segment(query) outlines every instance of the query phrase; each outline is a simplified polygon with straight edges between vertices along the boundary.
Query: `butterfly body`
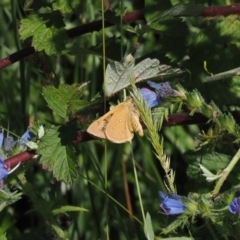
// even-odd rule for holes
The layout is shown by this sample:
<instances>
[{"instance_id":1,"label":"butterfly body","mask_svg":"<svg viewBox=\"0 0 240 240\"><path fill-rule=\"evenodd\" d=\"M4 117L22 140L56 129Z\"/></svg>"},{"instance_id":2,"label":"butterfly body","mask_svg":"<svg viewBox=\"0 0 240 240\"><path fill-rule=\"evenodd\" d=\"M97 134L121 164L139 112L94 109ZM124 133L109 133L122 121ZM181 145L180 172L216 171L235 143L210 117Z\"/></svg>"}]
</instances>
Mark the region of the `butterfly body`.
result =
<instances>
[{"instance_id":1,"label":"butterfly body","mask_svg":"<svg viewBox=\"0 0 240 240\"><path fill-rule=\"evenodd\" d=\"M131 97L124 102L121 103L107 113L103 116L91 124L87 130L87 132L94 136L105 139L107 139L115 143L123 143L129 141L133 138L135 131L141 136L143 136L143 130L141 125L139 121L139 114L140 116L138 109L134 106Z\"/></svg>"}]
</instances>

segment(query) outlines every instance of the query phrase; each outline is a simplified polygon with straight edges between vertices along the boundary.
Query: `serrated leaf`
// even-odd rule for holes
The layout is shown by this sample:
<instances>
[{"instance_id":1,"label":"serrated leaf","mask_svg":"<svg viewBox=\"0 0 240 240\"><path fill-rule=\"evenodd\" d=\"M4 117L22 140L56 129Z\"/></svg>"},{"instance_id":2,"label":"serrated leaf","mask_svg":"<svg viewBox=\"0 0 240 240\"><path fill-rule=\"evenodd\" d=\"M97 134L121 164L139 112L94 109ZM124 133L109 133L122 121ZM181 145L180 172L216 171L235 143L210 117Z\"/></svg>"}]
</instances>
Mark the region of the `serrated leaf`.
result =
<instances>
[{"instance_id":1,"label":"serrated leaf","mask_svg":"<svg viewBox=\"0 0 240 240\"><path fill-rule=\"evenodd\" d=\"M44 50L48 55L62 53L65 48L65 44L68 39L64 26L65 26L61 15L56 11L49 14L44 14L40 15L34 14L29 16L29 18L23 19L21 22L19 33L21 37L21 39L25 39L29 37L33 37L32 42L32 46L36 49L34 50L40 51Z\"/></svg>"},{"instance_id":2,"label":"serrated leaf","mask_svg":"<svg viewBox=\"0 0 240 240\"><path fill-rule=\"evenodd\" d=\"M147 23L153 19L158 13L158 15L165 10L171 8L172 6L170 1L165 1L160 3L160 5L158 1L151 0L147 0L146 2L145 0L145 6L143 10L144 12L144 16L147 21Z\"/></svg>"},{"instance_id":3,"label":"serrated leaf","mask_svg":"<svg viewBox=\"0 0 240 240\"><path fill-rule=\"evenodd\" d=\"M170 18L166 17L164 18L160 18L156 21L154 21L150 24L149 25L151 29L155 32L170 36L182 36L186 34L187 34L187 28L184 22L182 22L181 18Z\"/></svg>"},{"instance_id":4,"label":"serrated leaf","mask_svg":"<svg viewBox=\"0 0 240 240\"><path fill-rule=\"evenodd\" d=\"M169 17L186 16L197 16L201 15L202 11L204 7L202 4L190 3L185 4L181 3L174 5L173 7L167 10L160 14L160 17Z\"/></svg>"},{"instance_id":5,"label":"serrated leaf","mask_svg":"<svg viewBox=\"0 0 240 240\"><path fill-rule=\"evenodd\" d=\"M77 111L84 109L88 106L88 101L77 99L73 99L73 98L77 97L75 96L74 95L72 99L71 98L69 102L68 115L69 115Z\"/></svg>"},{"instance_id":6,"label":"serrated leaf","mask_svg":"<svg viewBox=\"0 0 240 240\"><path fill-rule=\"evenodd\" d=\"M198 177L200 172L199 173L200 166L199 168L199 163L205 166L208 170L214 172L212 173L216 173L222 170L227 167L228 164L231 159L230 156L223 154L215 152L214 152L210 154L206 154L200 155L199 151L198 153L197 151L196 154L186 155L185 158L188 162L191 162L188 167L187 172L187 173L191 178L195 178Z\"/></svg>"},{"instance_id":7,"label":"serrated leaf","mask_svg":"<svg viewBox=\"0 0 240 240\"><path fill-rule=\"evenodd\" d=\"M110 96L115 93L129 86L131 81L138 83L142 81L146 81L152 79L159 79L159 78L163 79L165 76L168 77L172 75L176 76L182 72L178 69L171 69L171 67L166 65L160 65L160 60L147 58L142 61L135 66L134 65L134 58L129 54L126 59L122 63L114 61L107 66L105 82L104 83L104 91L106 96Z\"/></svg>"},{"instance_id":8,"label":"serrated leaf","mask_svg":"<svg viewBox=\"0 0 240 240\"><path fill-rule=\"evenodd\" d=\"M129 79L130 81L129 77L134 67L134 59L127 59L122 62L122 63L115 61L107 65L105 81L104 82L104 91L106 96L110 96L118 91L122 89L130 84Z\"/></svg>"},{"instance_id":9,"label":"serrated leaf","mask_svg":"<svg viewBox=\"0 0 240 240\"><path fill-rule=\"evenodd\" d=\"M238 15L232 15L225 17L221 17L217 26L217 30L221 33L221 36L228 37L230 37L232 43L233 42L239 42L240 36L239 29L240 25L240 21L239 20ZM220 20L221 18L221 22Z\"/></svg>"},{"instance_id":10,"label":"serrated leaf","mask_svg":"<svg viewBox=\"0 0 240 240\"><path fill-rule=\"evenodd\" d=\"M145 59L136 65L133 70L133 77L135 81L133 82L139 82L144 79L146 79L152 76L155 76L159 71L159 67L160 63L159 60L155 59L152 59L149 58Z\"/></svg>"},{"instance_id":11,"label":"serrated leaf","mask_svg":"<svg viewBox=\"0 0 240 240\"><path fill-rule=\"evenodd\" d=\"M82 94L84 89L83 87L76 84L72 85L61 85L57 88L50 86L43 87L43 95L48 104L49 107L59 115L64 118L76 111L85 108L88 102L83 100L79 99Z\"/></svg>"},{"instance_id":12,"label":"serrated leaf","mask_svg":"<svg viewBox=\"0 0 240 240\"><path fill-rule=\"evenodd\" d=\"M146 224L144 227L144 231L145 235L148 240L154 240L154 233L152 225L151 218L148 212L147 212L146 216L146 220L145 224Z\"/></svg>"},{"instance_id":13,"label":"serrated leaf","mask_svg":"<svg viewBox=\"0 0 240 240\"><path fill-rule=\"evenodd\" d=\"M64 126L62 127L56 127L46 130L46 133L41 140L39 145L38 152L41 156L40 161L48 170L53 171L54 177L58 180L62 180L67 183L72 183L74 179L77 175L75 160L74 150L72 146L71 147L71 142L75 139L75 135L77 131L73 126Z\"/></svg>"},{"instance_id":14,"label":"serrated leaf","mask_svg":"<svg viewBox=\"0 0 240 240\"><path fill-rule=\"evenodd\" d=\"M203 7L203 5L202 4L198 4L186 3L188 4L179 3L164 11L163 12L162 5L158 4L153 7L149 8L145 8L144 12L147 19L148 25L150 25L154 22L156 22L161 19L164 18L174 18L180 16L198 16L202 13Z\"/></svg>"},{"instance_id":15,"label":"serrated leaf","mask_svg":"<svg viewBox=\"0 0 240 240\"><path fill-rule=\"evenodd\" d=\"M231 157L227 155L214 152L216 153L206 154L200 157L200 159L199 159L203 165L209 169L210 171L215 170L224 169L228 164L231 159Z\"/></svg>"},{"instance_id":16,"label":"serrated leaf","mask_svg":"<svg viewBox=\"0 0 240 240\"><path fill-rule=\"evenodd\" d=\"M88 211L87 209L75 206L63 206L57 209L55 209L51 212L55 215L61 213L63 213L71 211L80 211L78 212L84 211Z\"/></svg>"},{"instance_id":17,"label":"serrated leaf","mask_svg":"<svg viewBox=\"0 0 240 240\"><path fill-rule=\"evenodd\" d=\"M76 9L80 4L79 0L70 0L72 1L64 0L56 0L52 5L52 6L54 10L58 10L61 11L62 14L66 14L71 13L74 11L72 10L76 11Z\"/></svg>"}]
</instances>

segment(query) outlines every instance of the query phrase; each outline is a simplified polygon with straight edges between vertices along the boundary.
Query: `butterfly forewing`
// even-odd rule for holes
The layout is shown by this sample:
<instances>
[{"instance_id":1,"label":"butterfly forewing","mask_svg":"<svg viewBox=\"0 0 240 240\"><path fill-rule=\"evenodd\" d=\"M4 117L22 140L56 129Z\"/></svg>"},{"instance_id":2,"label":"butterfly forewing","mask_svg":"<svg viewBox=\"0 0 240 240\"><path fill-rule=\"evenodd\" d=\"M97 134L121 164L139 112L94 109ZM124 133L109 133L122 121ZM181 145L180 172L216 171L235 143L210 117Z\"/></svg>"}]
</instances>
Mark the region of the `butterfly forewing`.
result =
<instances>
[{"instance_id":1,"label":"butterfly forewing","mask_svg":"<svg viewBox=\"0 0 240 240\"><path fill-rule=\"evenodd\" d=\"M117 110L109 121L109 122L106 127L106 132L105 132L107 139L113 142L118 143L123 143L129 141L133 138L134 135L132 131L130 131L128 123L129 119L129 114L131 101L126 101L117 106L116 108L118 108Z\"/></svg>"},{"instance_id":2,"label":"butterfly forewing","mask_svg":"<svg viewBox=\"0 0 240 240\"><path fill-rule=\"evenodd\" d=\"M95 121L88 127L87 132L94 136L105 139L106 137L105 133L106 127L113 114L112 111L109 111L109 112L97 120Z\"/></svg>"}]
</instances>

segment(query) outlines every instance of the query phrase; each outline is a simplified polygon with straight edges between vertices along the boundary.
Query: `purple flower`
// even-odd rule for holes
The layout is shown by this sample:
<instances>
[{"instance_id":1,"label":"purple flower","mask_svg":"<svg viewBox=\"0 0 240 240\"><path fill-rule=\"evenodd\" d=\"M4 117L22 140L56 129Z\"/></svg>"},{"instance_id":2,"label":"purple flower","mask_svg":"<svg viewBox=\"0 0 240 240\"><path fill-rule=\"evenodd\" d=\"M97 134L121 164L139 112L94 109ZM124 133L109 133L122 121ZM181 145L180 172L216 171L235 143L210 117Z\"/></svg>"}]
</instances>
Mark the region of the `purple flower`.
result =
<instances>
[{"instance_id":1,"label":"purple flower","mask_svg":"<svg viewBox=\"0 0 240 240\"><path fill-rule=\"evenodd\" d=\"M0 149L1 149L3 144L4 136L3 130L0 130L1 131L0 134Z\"/></svg>"},{"instance_id":2,"label":"purple flower","mask_svg":"<svg viewBox=\"0 0 240 240\"><path fill-rule=\"evenodd\" d=\"M3 129L0 129L0 150L2 148L4 136Z\"/></svg>"},{"instance_id":3,"label":"purple flower","mask_svg":"<svg viewBox=\"0 0 240 240\"><path fill-rule=\"evenodd\" d=\"M155 89L159 97L162 98L174 96L176 96L176 93L175 92L171 87L169 83L170 82L157 83L150 81L147 82L149 86Z\"/></svg>"},{"instance_id":4,"label":"purple flower","mask_svg":"<svg viewBox=\"0 0 240 240\"><path fill-rule=\"evenodd\" d=\"M24 147L26 142L29 141L31 141L35 136L35 134L31 132L31 128L29 126L26 131L22 136L19 141L19 144L22 149Z\"/></svg>"},{"instance_id":5,"label":"purple flower","mask_svg":"<svg viewBox=\"0 0 240 240\"><path fill-rule=\"evenodd\" d=\"M161 203L160 206L166 215L175 215L183 213L185 210L185 206L182 201L182 197L173 193L169 193L169 195L167 195L164 193L160 191L158 192Z\"/></svg>"},{"instance_id":6,"label":"purple flower","mask_svg":"<svg viewBox=\"0 0 240 240\"><path fill-rule=\"evenodd\" d=\"M4 140L3 144L3 148L5 152L8 152L15 146L16 142L12 136L7 136Z\"/></svg>"},{"instance_id":7,"label":"purple flower","mask_svg":"<svg viewBox=\"0 0 240 240\"><path fill-rule=\"evenodd\" d=\"M4 166L4 161L2 156L0 156L0 180L1 180L5 179L8 175L9 173L5 165Z\"/></svg>"},{"instance_id":8,"label":"purple flower","mask_svg":"<svg viewBox=\"0 0 240 240\"><path fill-rule=\"evenodd\" d=\"M160 99L156 93L147 88L144 88L140 89L140 92L145 100L149 108L151 108L160 104Z\"/></svg>"},{"instance_id":9,"label":"purple flower","mask_svg":"<svg viewBox=\"0 0 240 240\"><path fill-rule=\"evenodd\" d=\"M239 213L240 213L240 197L236 198L229 204L229 211L234 214Z\"/></svg>"}]
</instances>

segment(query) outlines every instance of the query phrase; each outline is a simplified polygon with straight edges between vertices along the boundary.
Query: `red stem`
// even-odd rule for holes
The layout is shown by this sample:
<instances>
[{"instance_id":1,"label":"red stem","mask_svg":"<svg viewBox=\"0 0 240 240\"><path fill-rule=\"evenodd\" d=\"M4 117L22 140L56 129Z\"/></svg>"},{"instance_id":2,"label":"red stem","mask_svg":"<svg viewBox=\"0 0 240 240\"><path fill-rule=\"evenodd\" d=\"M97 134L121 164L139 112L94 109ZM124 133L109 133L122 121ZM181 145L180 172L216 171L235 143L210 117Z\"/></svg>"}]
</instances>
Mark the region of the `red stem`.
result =
<instances>
[{"instance_id":1,"label":"red stem","mask_svg":"<svg viewBox=\"0 0 240 240\"><path fill-rule=\"evenodd\" d=\"M170 115L168 121L164 121L163 123L163 127L170 127L184 125L190 125L194 124L201 125L206 124L208 120L206 117L199 113L194 114L194 116L190 116L189 113L177 113L179 114L174 114ZM36 153L35 151L26 151L9 158L4 162L7 169L10 169L17 165L19 162L23 163L32 159ZM85 131L81 132L78 132L77 138L72 142L76 144L84 142L91 140L96 140L96 139ZM240 112L238 111L233 111L231 113L237 122L240 122Z\"/></svg>"},{"instance_id":2,"label":"red stem","mask_svg":"<svg viewBox=\"0 0 240 240\"><path fill-rule=\"evenodd\" d=\"M225 6L220 6L204 7L201 16L207 16L212 17L220 15L227 16L225 15L235 14L239 14L240 12L240 4L231 4L233 5ZM81 35L95 31L100 31L102 28L102 22L103 21L99 20L94 22L89 23L67 30L67 34L69 38L73 38ZM20 50L0 60L0 70L34 53L35 53L35 49L32 47L27 47L25 48ZM123 20L124 22L129 23L134 22L138 20L144 20L144 14L142 10L136 10L136 11L128 13L127 13L123 16ZM115 24L108 21L105 21L105 27L109 27L114 25ZM105 4L108 9L107 5L106 0Z\"/></svg>"},{"instance_id":3,"label":"red stem","mask_svg":"<svg viewBox=\"0 0 240 240\"><path fill-rule=\"evenodd\" d=\"M11 169L17 165L17 164L26 162L32 159L36 153L35 151L27 151L20 153L11 157L4 161L4 165L5 165L7 169Z\"/></svg>"},{"instance_id":4,"label":"red stem","mask_svg":"<svg viewBox=\"0 0 240 240\"><path fill-rule=\"evenodd\" d=\"M35 53L36 52L34 48L32 47L26 47L0 60L0 70L5 68L10 65L18 61ZM74 38L81 35L95 31L100 31L102 28L102 20L100 20L89 23L70 29L66 31L69 38ZM127 13L123 16L123 21L127 23L130 23L137 20L143 20L144 18L143 12L140 10L138 10L133 12ZM114 23L105 20L105 27L107 27L114 26Z\"/></svg>"},{"instance_id":5,"label":"red stem","mask_svg":"<svg viewBox=\"0 0 240 240\"><path fill-rule=\"evenodd\" d=\"M205 124L207 120L204 116L200 114L196 114L190 117L188 113L181 113L179 114L174 114L170 116L168 121L164 122L163 126L189 125L190 124ZM210 17L221 15L225 16L232 14L240 14L240 4L234 4L227 6L221 6L207 7L203 8L201 15L204 16L212 16ZM27 47L6 57L0 61L0 70L36 52L33 47ZM67 31L69 38L73 38L90 32L102 30L102 25L101 20L93 22L68 30ZM23 163L32 159L37 152L31 151L26 151L11 157L5 160L5 166L10 169L17 165L19 162ZM144 15L142 10L138 10L130 13L126 13L123 17L123 21L128 23L144 19ZM79 132L77 137L74 142L75 144L95 139L86 132ZM237 120L240 120L240 112L234 112L233 115ZM105 21L105 27L113 26L114 24L108 21ZM106 5L107 0L105 2L106 8L111 7Z\"/></svg>"},{"instance_id":6,"label":"red stem","mask_svg":"<svg viewBox=\"0 0 240 240\"><path fill-rule=\"evenodd\" d=\"M208 16L210 17L219 16L217 15L225 16L233 14L239 14L240 12L240 4L231 4L233 5L225 6L217 6L207 7L203 8L202 14L200 15L204 16Z\"/></svg>"},{"instance_id":7,"label":"red stem","mask_svg":"<svg viewBox=\"0 0 240 240\"><path fill-rule=\"evenodd\" d=\"M169 126L167 127L180 125L199 124L204 124L206 123L208 119L202 115L200 114L196 114L193 116L189 116L189 114L185 113L182 113L178 114L174 114L169 117L169 120L164 122L162 126ZM4 162L7 169L11 169L15 166L20 162L23 163L32 159L36 153L35 151L26 151L9 158ZM72 142L76 144L84 142L91 140L96 140L96 139L85 131L81 132L78 132L77 138Z\"/></svg>"}]
</instances>

